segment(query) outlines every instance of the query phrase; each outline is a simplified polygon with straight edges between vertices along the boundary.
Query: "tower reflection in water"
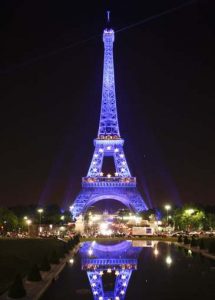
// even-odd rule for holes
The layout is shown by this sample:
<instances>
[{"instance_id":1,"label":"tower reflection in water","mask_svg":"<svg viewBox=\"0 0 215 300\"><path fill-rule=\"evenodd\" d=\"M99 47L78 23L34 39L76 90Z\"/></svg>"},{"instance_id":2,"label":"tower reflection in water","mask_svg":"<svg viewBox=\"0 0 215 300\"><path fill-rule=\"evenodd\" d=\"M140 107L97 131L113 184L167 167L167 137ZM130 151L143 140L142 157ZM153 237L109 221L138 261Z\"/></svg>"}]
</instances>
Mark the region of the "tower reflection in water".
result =
<instances>
[{"instance_id":1,"label":"tower reflection in water","mask_svg":"<svg viewBox=\"0 0 215 300\"><path fill-rule=\"evenodd\" d=\"M136 245L130 241L124 241L116 243L109 244L94 242L85 242L80 250L82 265L82 270L86 270L92 291L94 300L123 300L125 297L127 288L133 271L137 269L138 256L141 251L143 246L147 246L151 247L154 246L152 242L149 241L148 246L146 243L145 245L136 243Z\"/></svg>"}]
</instances>

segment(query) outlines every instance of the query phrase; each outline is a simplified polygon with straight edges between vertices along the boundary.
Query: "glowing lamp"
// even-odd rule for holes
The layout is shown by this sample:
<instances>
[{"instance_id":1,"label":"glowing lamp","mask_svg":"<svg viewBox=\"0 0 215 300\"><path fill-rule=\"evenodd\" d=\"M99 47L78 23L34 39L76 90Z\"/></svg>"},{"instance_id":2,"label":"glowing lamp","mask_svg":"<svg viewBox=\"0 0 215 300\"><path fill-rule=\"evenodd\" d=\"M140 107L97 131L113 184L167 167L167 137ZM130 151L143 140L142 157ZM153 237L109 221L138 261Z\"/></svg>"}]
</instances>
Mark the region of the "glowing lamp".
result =
<instances>
[{"instance_id":1,"label":"glowing lamp","mask_svg":"<svg viewBox=\"0 0 215 300\"><path fill-rule=\"evenodd\" d=\"M89 256L91 256L93 254L93 250L90 248L88 251Z\"/></svg>"},{"instance_id":2,"label":"glowing lamp","mask_svg":"<svg viewBox=\"0 0 215 300\"><path fill-rule=\"evenodd\" d=\"M167 265L171 265L172 263L172 259L169 255L168 257L167 255L166 260Z\"/></svg>"},{"instance_id":3,"label":"glowing lamp","mask_svg":"<svg viewBox=\"0 0 215 300\"><path fill-rule=\"evenodd\" d=\"M32 220L28 219L26 221L27 225L31 225L32 224Z\"/></svg>"},{"instance_id":4,"label":"glowing lamp","mask_svg":"<svg viewBox=\"0 0 215 300\"><path fill-rule=\"evenodd\" d=\"M169 205L165 205L165 210L167 210L167 211L171 209L171 206Z\"/></svg>"},{"instance_id":5,"label":"glowing lamp","mask_svg":"<svg viewBox=\"0 0 215 300\"><path fill-rule=\"evenodd\" d=\"M159 253L159 252L157 248L155 249L154 250L154 254L156 257Z\"/></svg>"},{"instance_id":6,"label":"glowing lamp","mask_svg":"<svg viewBox=\"0 0 215 300\"><path fill-rule=\"evenodd\" d=\"M119 271L115 271L115 275L118 276L119 275Z\"/></svg>"}]
</instances>

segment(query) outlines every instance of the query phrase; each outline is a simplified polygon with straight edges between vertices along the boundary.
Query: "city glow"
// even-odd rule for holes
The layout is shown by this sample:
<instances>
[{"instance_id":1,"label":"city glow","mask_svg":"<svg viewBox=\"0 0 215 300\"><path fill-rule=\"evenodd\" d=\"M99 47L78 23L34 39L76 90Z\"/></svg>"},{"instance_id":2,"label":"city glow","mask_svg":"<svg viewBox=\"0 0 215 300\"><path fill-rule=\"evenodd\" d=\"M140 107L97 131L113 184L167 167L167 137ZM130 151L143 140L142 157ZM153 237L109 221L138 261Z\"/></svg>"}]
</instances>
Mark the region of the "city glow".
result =
<instances>
[{"instance_id":1,"label":"city glow","mask_svg":"<svg viewBox=\"0 0 215 300\"><path fill-rule=\"evenodd\" d=\"M99 232L103 235L111 235L112 234L112 230L108 228L108 223L104 223L106 222L102 223L101 222Z\"/></svg>"}]
</instances>

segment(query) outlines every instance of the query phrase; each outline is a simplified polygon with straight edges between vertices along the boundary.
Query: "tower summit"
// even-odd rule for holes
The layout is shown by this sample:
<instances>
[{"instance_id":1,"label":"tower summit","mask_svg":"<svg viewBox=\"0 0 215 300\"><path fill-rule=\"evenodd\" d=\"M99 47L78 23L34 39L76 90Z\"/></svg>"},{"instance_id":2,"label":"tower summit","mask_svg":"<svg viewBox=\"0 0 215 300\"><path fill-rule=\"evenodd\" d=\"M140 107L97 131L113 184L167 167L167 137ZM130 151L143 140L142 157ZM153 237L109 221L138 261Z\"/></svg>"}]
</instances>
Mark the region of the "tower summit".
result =
<instances>
[{"instance_id":1,"label":"tower summit","mask_svg":"<svg viewBox=\"0 0 215 300\"><path fill-rule=\"evenodd\" d=\"M91 206L98 201L106 199L113 199L119 201L129 208L133 211L139 212L148 209L136 187L136 178L132 177L126 160L123 148L124 141L120 135L116 101L115 84L114 71L113 46L115 37L113 28L109 28L110 20L110 13L107 11L107 20L108 26L103 32L104 53L103 76L102 93L100 117L98 133L97 137L94 141L95 148L92 160L86 177L82 177L82 189L81 191L75 200L72 210L73 217L76 217L87 210L88 207ZM115 168L115 174L104 174L102 167L104 159L106 156L113 157Z\"/></svg>"}]
</instances>

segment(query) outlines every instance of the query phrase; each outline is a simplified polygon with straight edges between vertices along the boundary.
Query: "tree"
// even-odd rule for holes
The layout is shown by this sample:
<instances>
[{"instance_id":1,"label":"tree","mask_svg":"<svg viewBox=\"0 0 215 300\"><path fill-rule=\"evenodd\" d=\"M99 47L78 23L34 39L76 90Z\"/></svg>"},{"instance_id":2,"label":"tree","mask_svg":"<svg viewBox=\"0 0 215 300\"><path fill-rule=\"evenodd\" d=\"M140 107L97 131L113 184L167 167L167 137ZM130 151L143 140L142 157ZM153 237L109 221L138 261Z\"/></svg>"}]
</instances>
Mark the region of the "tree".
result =
<instances>
[{"instance_id":1,"label":"tree","mask_svg":"<svg viewBox=\"0 0 215 300\"><path fill-rule=\"evenodd\" d=\"M14 213L8 209L6 208L0 208L0 227L2 227L5 232L15 230L18 225L18 219Z\"/></svg>"},{"instance_id":2,"label":"tree","mask_svg":"<svg viewBox=\"0 0 215 300\"><path fill-rule=\"evenodd\" d=\"M198 230L203 228L205 221L206 218L205 215L204 211L197 208L191 208L188 206L186 206L182 208L176 210L173 217L176 228L183 230L189 231L192 230Z\"/></svg>"},{"instance_id":3,"label":"tree","mask_svg":"<svg viewBox=\"0 0 215 300\"><path fill-rule=\"evenodd\" d=\"M50 270L51 268L49 261L47 257L48 256L44 256L43 260L42 261L40 266L40 270L46 272Z\"/></svg>"},{"instance_id":4,"label":"tree","mask_svg":"<svg viewBox=\"0 0 215 300\"><path fill-rule=\"evenodd\" d=\"M8 294L9 297L17 299L26 296L26 293L25 288L24 288L22 279L20 275L17 275L13 283L9 289Z\"/></svg>"},{"instance_id":5,"label":"tree","mask_svg":"<svg viewBox=\"0 0 215 300\"><path fill-rule=\"evenodd\" d=\"M50 258L50 262L53 264L58 264L59 262L59 256L55 250L52 252L52 254Z\"/></svg>"},{"instance_id":6,"label":"tree","mask_svg":"<svg viewBox=\"0 0 215 300\"><path fill-rule=\"evenodd\" d=\"M27 279L30 281L35 282L41 281L42 280L40 272L38 267L35 263L35 265L33 265L29 272Z\"/></svg>"}]
</instances>

